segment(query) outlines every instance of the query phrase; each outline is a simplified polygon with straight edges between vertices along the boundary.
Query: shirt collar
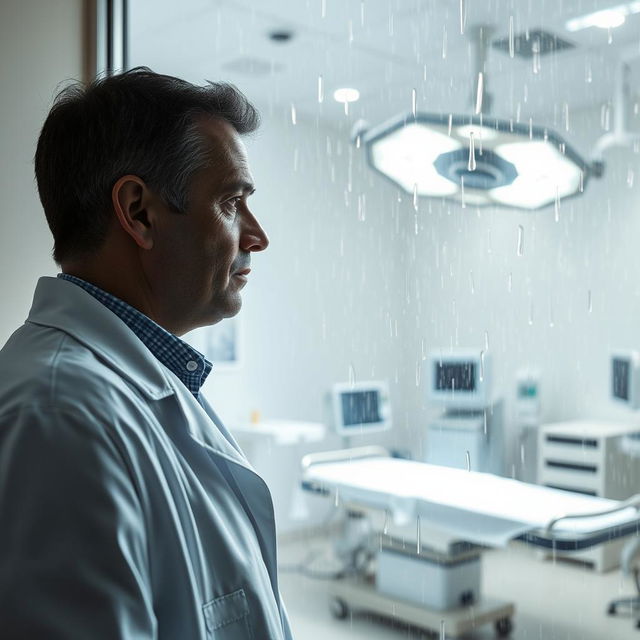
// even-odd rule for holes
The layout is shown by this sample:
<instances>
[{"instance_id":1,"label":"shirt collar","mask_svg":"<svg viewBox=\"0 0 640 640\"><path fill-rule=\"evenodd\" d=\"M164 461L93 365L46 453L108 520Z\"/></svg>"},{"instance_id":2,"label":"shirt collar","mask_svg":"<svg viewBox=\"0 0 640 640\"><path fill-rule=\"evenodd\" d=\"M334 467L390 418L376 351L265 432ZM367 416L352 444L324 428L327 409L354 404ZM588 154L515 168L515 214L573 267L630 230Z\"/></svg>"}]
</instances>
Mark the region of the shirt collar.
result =
<instances>
[{"instance_id":1,"label":"shirt collar","mask_svg":"<svg viewBox=\"0 0 640 640\"><path fill-rule=\"evenodd\" d=\"M197 398L204 382L212 369L212 365L204 356L174 334L170 333L147 316L119 298L80 278L68 274L60 273L57 277L73 283L85 290L122 320L158 360L178 377L192 394Z\"/></svg>"}]
</instances>

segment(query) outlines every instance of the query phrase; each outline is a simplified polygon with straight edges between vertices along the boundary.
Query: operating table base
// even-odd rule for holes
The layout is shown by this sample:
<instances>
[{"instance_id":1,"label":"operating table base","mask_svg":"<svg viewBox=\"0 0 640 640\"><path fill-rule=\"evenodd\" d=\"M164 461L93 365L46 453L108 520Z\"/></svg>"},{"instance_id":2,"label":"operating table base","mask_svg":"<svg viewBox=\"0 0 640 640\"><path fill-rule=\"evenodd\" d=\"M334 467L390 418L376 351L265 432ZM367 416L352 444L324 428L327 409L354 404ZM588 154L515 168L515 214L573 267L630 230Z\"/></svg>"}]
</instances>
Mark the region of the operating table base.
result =
<instances>
[{"instance_id":1,"label":"operating table base","mask_svg":"<svg viewBox=\"0 0 640 640\"><path fill-rule=\"evenodd\" d=\"M446 637L456 638L486 624L494 624L499 636L508 636L512 629L512 617L515 611L513 603L483 597L481 601L471 606L441 611L427 609L411 603L394 599L377 591L374 584L357 578L346 578L331 582L329 588L331 600L331 612L337 618L345 618L353 611L368 611L389 618L439 633L444 625Z\"/></svg>"}]
</instances>

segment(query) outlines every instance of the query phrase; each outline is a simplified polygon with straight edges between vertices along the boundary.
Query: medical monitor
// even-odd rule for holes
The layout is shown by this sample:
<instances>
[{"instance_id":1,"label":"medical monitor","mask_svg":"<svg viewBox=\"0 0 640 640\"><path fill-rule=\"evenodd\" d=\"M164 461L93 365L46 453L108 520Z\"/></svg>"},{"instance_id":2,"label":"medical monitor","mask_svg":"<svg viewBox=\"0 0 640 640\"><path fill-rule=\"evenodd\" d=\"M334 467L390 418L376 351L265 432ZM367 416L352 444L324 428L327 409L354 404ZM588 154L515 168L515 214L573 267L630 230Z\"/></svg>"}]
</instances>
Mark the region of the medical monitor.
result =
<instances>
[{"instance_id":1,"label":"medical monitor","mask_svg":"<svg viewBox=\"0 0 640 640\"><path fill-rule=\"evenodd\" d=\"M491 404L492 365L490 355L479 350L444 350L431 353L424 362L424 368L427 396L429 403L451 409L472 410L485 408Z\"/></svg>"},{"instance_id":2,"label":"medical monitor","mask_svg":"<svg viewBox=\"0 0 640 640\"><path fill-rule=\"evenodd\" d=\"M331 393L331 401L334 427L337 433L344 436L356 435L386 430L391 427L391 412L387 382L356 382L354 383L340 383L333 385Z\"/></svg>"},{"instance_id":3,"label":"medical monitor","mask_svg":"<svg viewBox=\"0 0 640 640\"><path fill-rule=\"evenodd\" d=\"M640 353L636 351L624 351L620 350L612 353L611 358L611 388L612 398L616 401L626 404L629 408L634 409L640 408Z\"/></svg>"}]
</instances>

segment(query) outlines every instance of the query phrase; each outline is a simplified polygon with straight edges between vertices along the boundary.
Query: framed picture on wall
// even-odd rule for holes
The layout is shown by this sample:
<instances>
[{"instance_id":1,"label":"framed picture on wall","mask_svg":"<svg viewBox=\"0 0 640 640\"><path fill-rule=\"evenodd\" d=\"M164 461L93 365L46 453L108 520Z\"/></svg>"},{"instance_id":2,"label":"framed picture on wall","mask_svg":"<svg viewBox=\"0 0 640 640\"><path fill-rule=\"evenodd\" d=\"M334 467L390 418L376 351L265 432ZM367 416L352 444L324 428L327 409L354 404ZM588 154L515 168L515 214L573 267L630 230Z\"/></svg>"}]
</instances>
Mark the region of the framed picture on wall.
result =
<instances>
[{"instance_id":1,"label":"framed picture on wall","mask_svg":"<svg viewBox=\"0 0 640 640\"><path fill-rule=\"evenodd\" d=\"M239 368L241 364L240 322L238 317L225 319L214 325L196 329L184 335L183 339L204 355L207 359L213 363L214 371L233 370Z\"/></svg>"}]
</instances>

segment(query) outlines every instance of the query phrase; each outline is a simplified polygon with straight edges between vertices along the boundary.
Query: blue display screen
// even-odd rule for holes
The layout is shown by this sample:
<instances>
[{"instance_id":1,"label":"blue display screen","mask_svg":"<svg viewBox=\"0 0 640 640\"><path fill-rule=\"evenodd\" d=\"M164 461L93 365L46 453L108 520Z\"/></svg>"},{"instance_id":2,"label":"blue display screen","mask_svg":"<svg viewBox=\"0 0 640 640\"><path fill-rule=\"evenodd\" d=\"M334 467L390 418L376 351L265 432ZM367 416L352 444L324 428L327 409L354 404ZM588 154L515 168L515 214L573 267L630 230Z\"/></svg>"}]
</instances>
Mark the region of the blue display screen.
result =
<instances>
[{"instance_id":1,"label":"blue display screen","mask_svg":"<svg viewBox=\"0 0 640 640\"><path fill-rule=\"evenodd\" d=\"M381 421L379 410L379 398L378 391L372 390L364 391L345 392L341 394L343 424L345 427L362 425L363 424L378 423Z\"/></svg>"},{"instance_id":2,"label":"blue display screen","mask_svg":"<svg viewBox=\"0 0 640 640\"><path fill-rule=\"evenodd\" d=\"M613 396L618 399L628 401L629 399L629 387L630 365L629 360L618 358L613 358L612 385Z\"/></svg>"}]
</instances>

